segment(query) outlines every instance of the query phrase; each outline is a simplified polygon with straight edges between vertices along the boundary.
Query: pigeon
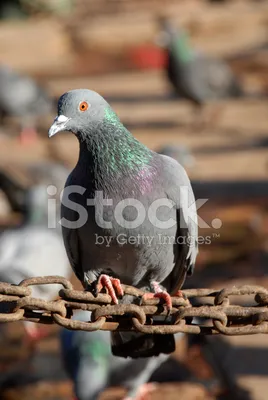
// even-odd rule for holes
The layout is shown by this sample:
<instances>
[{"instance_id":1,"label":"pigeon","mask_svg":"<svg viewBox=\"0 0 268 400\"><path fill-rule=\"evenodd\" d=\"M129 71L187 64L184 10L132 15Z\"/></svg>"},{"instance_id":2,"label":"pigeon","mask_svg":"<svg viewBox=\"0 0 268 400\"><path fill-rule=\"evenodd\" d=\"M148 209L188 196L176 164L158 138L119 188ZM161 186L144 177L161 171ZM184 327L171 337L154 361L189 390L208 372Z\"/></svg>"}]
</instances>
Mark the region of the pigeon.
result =
<instances>
[{"instance_id":1,"label":"pigeon","mask_svg":"<svg viewBox=\"0 0 268 400\"><path fill-rule=\"evenodd\" d=\"M147 395L155 390L156 386L153 383L147 384L153 372L163 363L168 359L168 355L162 354L157 357L134 359L126 359L113 356L110 349L110 334L106 331L95 331L91 332L62 329L60 332L60 341L63 364L68 375L74 384L75 395L78 400L96 400L101 393L110 386L121 386L125 388L127 392L125 399L129 399L142 400ZM90 320L90 314L83 311L75 314L75 319L86 321ZM181 339L184 334L177 334L175 339Z\"/></svg>"},{"instance_id":2,"label":"pigeon","mask_svg":"<svg viewBox=\"0 0 268 400\"><path fill-rule=\"evenodd\" d=\"M189 179L183 167L175 160L152 151L134 138L121 122L119 118L102 96L93 91L85 89L76 89L63 94L58 101L58 114L49 130L49 138L61 131L72 131L76 136L81 147L77 164L67 179L62 198L61 221L64 244L72 267L77 277L86 289L96 294L103 289L107 290L116 305L124 293L121 283L131 285L146 292L142 300L157 297L166 302L168 313L172 307L171 294L182 295L180 289L187 275L192 275L198 250L198 237L197 216L194 196ZM112 351L114 355L133 358L153 356L174 351L175 344L173 335L147 335L130 332L113 332L112 337ZM122 302L129 302L128 296L124 296Z\"/></svg>"},{"instance_id":3,"label":"pigeon","mask_svg":"<svg viewBox=\"0 0 268 400\"><path fill-rule=\"evenodd\" d=\"M2 65L0 68L0 113L3 117L7 116L11 117L15 117L19 119L21 127L20 136L19 136L22 144L27 144L32 142L37 138L36 127L36 121L38 117L49 114L53 108L53 102L49 95L32 79L30 77L20 74L8 67Z\"/></svg>"},{"instance_id":4,"label":"pigeon","mask_svg":"<svg viewBox=\"0 0 268 400\"><path fill-rule=\"evenodd\" d=\"M171 20L164 18L160 18L160 24L163 30L163 37L162 44L167 50L167 64L166 71L167 77L176 95L191 101L197 108L200 112L202 105L209 101L228 98L234 98L243 96L243 91L240 82L226 62L197 51L190 46L186 32L181 29L177 29Z\"/></svg>"},{"instance_id":5,"label":"pigeon","mask_svg":"<svg viewBox=\"0 0 268 400\"><path fill-rule=\"evenodd\" d=\"M2 190L6 197L13 212L18 212L24 214L25 214L27 209L26 198L26 190L21 184L11 177L9 175L5 170L0 170L0 190Z\"/></svg>"},{"instance_id":6,"label":"pigeon","mask_svg":"<svg viewBox=\"0 0 268 400\"><path fill-rule=\"evenodd\" d=\"M171 157L178 161L183 167L187 169L193 167L195 163L195 160L188 147L187 146L172 144L167 144L169 145L165 145L159 149L158 148L158 153Z\"/></svg>"},{"instance_id":7,"label":"pigeon","mask_svg":"<svg viewBox=\"0 0 268 400\"><path fill-rule=\"evenodd\" d=\"M68 279L71 275L71 270L63 243L60 229L56 227L48 229L48 221L57 221L58 216L57 209L60 207L48 207L48 201L47 184L43 184L39 183L29 188L26 195L27 211L22 225L12 229L5 230L0 236L0 281L14 284L18 284L23 280L31 277L55 275L55 270L60 275ZM53 300L58 294L61 285L52 284L54 285L38 285L32 287L33 297L40 298L44 300ZM25 322L26 337L28 341L33 343L42 337L46 330L31 322ZM0 303L0 312L9 312L9 307L4 303Z\"/></svg>"}]
</instances>

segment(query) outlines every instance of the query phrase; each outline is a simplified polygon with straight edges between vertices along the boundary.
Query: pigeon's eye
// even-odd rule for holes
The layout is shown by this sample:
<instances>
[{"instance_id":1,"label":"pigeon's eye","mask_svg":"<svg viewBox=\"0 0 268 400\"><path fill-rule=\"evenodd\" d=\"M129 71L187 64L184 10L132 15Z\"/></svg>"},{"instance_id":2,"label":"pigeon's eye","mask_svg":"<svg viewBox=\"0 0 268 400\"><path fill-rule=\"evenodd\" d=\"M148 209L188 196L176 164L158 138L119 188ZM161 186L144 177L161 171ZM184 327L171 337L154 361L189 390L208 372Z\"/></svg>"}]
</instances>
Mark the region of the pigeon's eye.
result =
<instances>
[{"instance_id":1,"label":"pigeon's eye","mask_svg":"<svg viewBox=\"0 0 268 400\"><path fill-rule=\"evenodd\" d=\"M84 101L80 103L79 106L79 110L83 112L87 110L89 106L89 104L85 101Z\"/></svg>"}]
</instances>

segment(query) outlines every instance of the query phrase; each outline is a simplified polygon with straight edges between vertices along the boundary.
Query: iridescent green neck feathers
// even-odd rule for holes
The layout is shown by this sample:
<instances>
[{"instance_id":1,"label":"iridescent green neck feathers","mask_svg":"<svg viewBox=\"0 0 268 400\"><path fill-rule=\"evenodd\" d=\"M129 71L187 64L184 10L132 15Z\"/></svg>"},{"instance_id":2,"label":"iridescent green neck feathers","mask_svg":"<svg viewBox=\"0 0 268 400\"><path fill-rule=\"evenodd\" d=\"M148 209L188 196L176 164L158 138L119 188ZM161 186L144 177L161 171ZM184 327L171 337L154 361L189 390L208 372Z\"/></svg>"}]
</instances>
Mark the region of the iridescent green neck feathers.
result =
<instances>
[{"instance_id":1,"label":"iridescent green neck feathers","mask_svg":"<svg viewBox=\"0 0 268 400\"><path fill-rule=\"evenodd\" d=\"M182 63L187 63L193 59L194 57L194 53L189 44L187 35L182 32L173 36L171 39L170 49L174 54L177 60Z\"/></svg>"},{"instance_id":2,"label":"iridescent green neck feathers","mask_svg":"<svg viewBox=\"0 0 268 400\"><path fill-rule=\"evenodd\" d=\"M81 142L80 158L87 163L94 164L94 168L100 176L118 177L136 175L139 171L150 168L151 162L155 154L136 139L133 136L120 121L118 117L110 107L107 107L104 112L103 120L95 127L90 126L90 130Z\"/></svg>"}]
</instances>

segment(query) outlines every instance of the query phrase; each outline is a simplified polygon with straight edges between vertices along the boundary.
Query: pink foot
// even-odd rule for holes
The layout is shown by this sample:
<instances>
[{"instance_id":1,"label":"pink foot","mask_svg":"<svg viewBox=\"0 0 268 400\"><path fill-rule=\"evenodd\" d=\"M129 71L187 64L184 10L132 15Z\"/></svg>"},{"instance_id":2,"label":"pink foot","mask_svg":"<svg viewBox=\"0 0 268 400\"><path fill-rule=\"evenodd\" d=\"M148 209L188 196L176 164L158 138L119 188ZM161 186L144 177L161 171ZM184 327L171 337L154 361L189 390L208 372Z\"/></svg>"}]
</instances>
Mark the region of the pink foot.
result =
<instances>
[{"instance_id":1,"label":"pink foot","mask_svg":"<svg viewBox=\"0 0 268 400\"><path fill-rule=\"evenodd\" d=\"M37 324L30 322L26 321L24 326L25 328L26 333L26 337L29 342L36 342L48 336L50 331L49 331L48 327L44 326L38 326Z\"/></svg>"},{"instance_id":2,"label":"pink foot","mask_svg":"<svg viewBox=\"0 0 268 400\"><path fill-rule=\"evenodd\" d=\"M174 295L174 296L184 298L182 299L187 299L187 298L183 293L181 290L178 290Z\"/></svg>"},{"instance_id":3,"label":"pink foot","mask_svg":"<svg viewBox=\"0 0 268 400\"><path fill-rule=\"evenodd\" d=\"M49 335L50 331L46 326L39 326L35 323L26 321L24 325L25 331L24 342L25 348L27 348L29 352L30 357L35 353L38 343L41 339L45 338Z\"/></svg>"},{"instance_id":4,"label":"pink foot","mask_svg":"<svg viewBox=\"0 0 268 400\"><path fill-rule=\"evenodd\" d=\"M146 300L154 298L160 298L164 299L165 302L167 307L168 313L171 311L172 307L172 302L171 297L167 292L163 290L157 282L153 282L152 285L153 289L155 293L147 293L142 296L143 299Z\"/></svg>"},{"instance_id":5,"label":"pink foot","mask_svg":"<svg viewBox=\"0 0 268 400\"><path fill-rule=\"evenodd\" d=\"M122 297L124 293L119 279L110 277L110 276L104 274L100 275L100 276L98 280L97 287L97 293L99 293L104 287L106 288L108 293L111 297L114 304L118 304L118 300L117 296L121 297ZM117 295L116 294L117 291Z\"/></svg>"},{"instance_id":6,"label":"pink foot","mask_svg":"<svg viewBox=\"0 0 268 400\"><path fill-rule=\"evenodd\" d=\"M136 398L127 397L122 400L151 400L151 394L157 390L157 384L153 383L147 383L143 385L142 385L138 391L135 397Z\"/></svg>"}]
</instances>

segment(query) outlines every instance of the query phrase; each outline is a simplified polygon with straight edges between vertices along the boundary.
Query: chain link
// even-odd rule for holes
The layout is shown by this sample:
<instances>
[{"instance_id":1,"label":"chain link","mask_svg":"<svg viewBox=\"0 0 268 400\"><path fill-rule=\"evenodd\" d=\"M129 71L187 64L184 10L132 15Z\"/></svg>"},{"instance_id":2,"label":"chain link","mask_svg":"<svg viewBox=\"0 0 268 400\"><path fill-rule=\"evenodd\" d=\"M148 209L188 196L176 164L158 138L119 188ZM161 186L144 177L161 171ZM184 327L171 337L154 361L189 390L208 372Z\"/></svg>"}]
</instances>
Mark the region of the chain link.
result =
<instances>
[{"instance_id":1,"label":"chain link","mask_svg":"<svg viewBox=\"0 0 268 400\"><path fill-rule=\"evenodd\" d=\"M124 301L117 305L113 305L111 297L105 293L100 293L96 298L90 292L74 290L72 284L65 278L58 276L49 276L26 279L17 285L0 282L0 307L4 302L6 313L0 313L0 322L29 321L38 323L51 324L55 323L68 329L90 331L100 330L119 331L136 331L149 334L155 333L163 334L183 332L194 334L209 334L242 335L268 333L268 290L263 287L250 285L236 286L220 290L210 289L188 289L182 291L183 297L172 297L172 309L168 316L166 308L161 299L157 298L144 301L141 297L145 292L130 286L122 285L125 294ZM58 300L48 301L32 297L32 285L55 284L62 285ZM76 320L74 310L92 311L91 318L88 322Z\"/></svg>"}]
</instances>

